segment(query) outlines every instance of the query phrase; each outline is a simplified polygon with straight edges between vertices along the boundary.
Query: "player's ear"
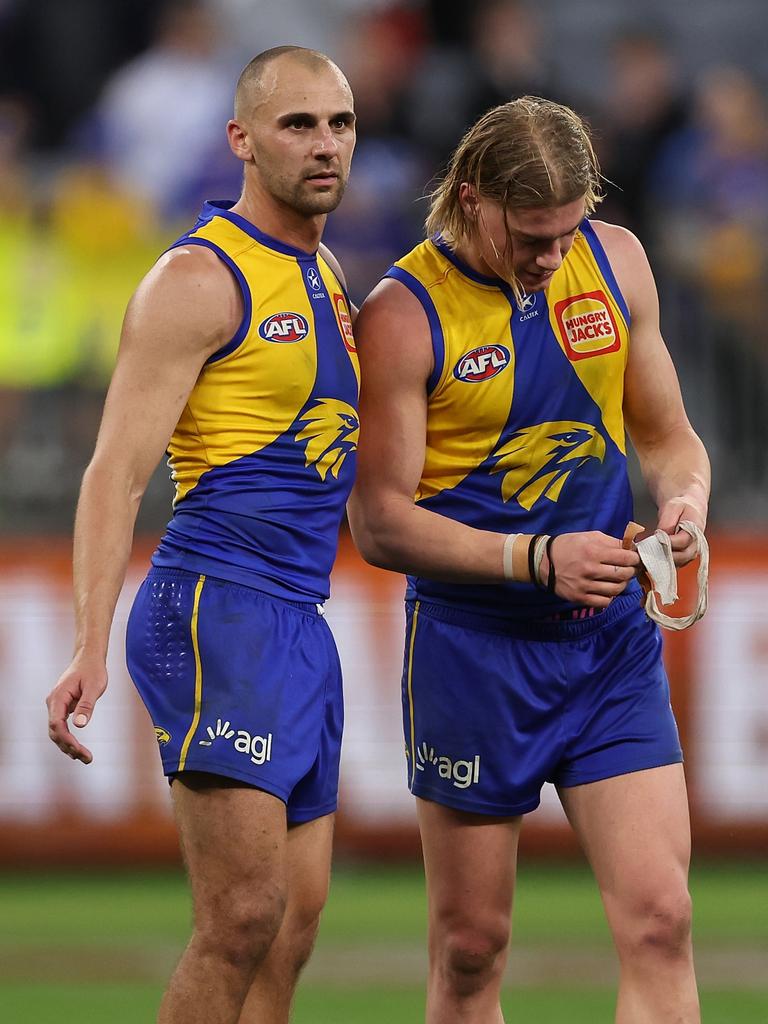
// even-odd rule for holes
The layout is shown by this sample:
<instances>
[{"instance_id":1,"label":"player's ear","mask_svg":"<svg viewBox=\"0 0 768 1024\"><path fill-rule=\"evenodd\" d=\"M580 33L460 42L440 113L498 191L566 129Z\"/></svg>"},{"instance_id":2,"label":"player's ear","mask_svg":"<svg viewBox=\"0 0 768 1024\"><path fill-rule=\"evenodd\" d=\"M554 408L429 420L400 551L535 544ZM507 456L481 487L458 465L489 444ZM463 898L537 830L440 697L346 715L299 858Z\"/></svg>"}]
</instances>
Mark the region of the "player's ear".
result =
<instances>
[{"instance_id":1,"label":"player's ear","mask_svg":"<svg viewBox=\"0 0 768 1024\"><path fill-rule=\"evenodd\" d=\"M250 161L252 155L251 152L249 138L246 130L242 124L236 120L232 119L227 123L227 133L230 149L237 158L245 162Z\"/></svg>"},{"instance_id":2,"label":"player's ear","mask_svg":"<svg viewBox=\"0 0 768 1024\"><path fill-rule=\"evenodd\" d=\"M473 221L477 221L479 214L479 198L475 187L468 182L461 182L459 189L459 201L463 211L468 220Z\"/></svg>"}]
</instances>

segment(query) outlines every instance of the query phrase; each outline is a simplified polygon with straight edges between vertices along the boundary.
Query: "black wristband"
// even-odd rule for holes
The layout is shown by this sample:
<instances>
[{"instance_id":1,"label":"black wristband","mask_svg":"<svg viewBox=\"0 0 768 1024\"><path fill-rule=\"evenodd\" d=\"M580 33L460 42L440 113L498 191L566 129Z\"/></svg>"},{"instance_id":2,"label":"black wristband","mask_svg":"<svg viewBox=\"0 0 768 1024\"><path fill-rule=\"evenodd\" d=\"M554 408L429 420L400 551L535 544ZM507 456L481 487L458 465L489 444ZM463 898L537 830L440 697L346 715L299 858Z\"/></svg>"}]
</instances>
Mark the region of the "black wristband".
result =
<instances>
[{"instance_id":1,"label":"black wristband","mask_svg":"<svg viewBox=\"0 0 768 1024\"><path fill-rule=\"evenodd\" d=\"M536 542L539 540L542 535L533 535L529 543L527 554L528 565L531 581L538 586L540 586L535 574L534 562L534 558Z\"/></svg>"},{"instance_id":2,"label":"black wristband","mask_svg":"<svg viewBox=\"0 0 768 1024\"><path fill-rule=\"evenodd\" d=\"M556 579L556 575L551 553L551 549L555 538L555 536L550 536L546 545L546 553L549 563L549 568L546 589L551 593L555 594Z\"/></svg>"}]
</instances>

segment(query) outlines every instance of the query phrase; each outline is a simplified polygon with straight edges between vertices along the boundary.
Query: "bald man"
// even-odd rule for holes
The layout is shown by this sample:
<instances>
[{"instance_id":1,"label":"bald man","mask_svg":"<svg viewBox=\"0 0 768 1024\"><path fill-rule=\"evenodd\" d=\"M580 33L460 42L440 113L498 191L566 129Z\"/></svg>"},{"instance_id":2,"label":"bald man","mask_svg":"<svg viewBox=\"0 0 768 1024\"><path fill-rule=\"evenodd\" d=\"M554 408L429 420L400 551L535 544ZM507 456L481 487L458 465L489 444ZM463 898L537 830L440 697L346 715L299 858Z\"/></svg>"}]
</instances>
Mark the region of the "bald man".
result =
<instances>
[{"instance_id":1,"label":"bald man","mask_svg":"<svg viewBox=\"0 0 768 1024\"><path fill-rule=\"evenodd\" d=\"M322 612L345 504L352 483L358 432L358 371L350 305L340 267L320 242L326 216L342 199L356 138L352 95L342 72L320 52L282 46L254 57L237 82L234 119L227 124L229 146L244 165L244 187L238 202L206 202L195 226L169 249L141 282L129 306L94 456L85 474L75 524L74 577L77 631L75 658L48 698L50 737L67 755L88 765L93 757L68 726L85 727L107 683L105 663L110 626L129 557L136 513L150 475L166 449L176 490L173 515L135 600L127 632L128 668L153 721L171 791L194 902L194 931L158 1011L160 1024L281 1024L287 1022L297 978L311 950L328 886L343 711L338 657Z\"/></svg>"}]
</instances>

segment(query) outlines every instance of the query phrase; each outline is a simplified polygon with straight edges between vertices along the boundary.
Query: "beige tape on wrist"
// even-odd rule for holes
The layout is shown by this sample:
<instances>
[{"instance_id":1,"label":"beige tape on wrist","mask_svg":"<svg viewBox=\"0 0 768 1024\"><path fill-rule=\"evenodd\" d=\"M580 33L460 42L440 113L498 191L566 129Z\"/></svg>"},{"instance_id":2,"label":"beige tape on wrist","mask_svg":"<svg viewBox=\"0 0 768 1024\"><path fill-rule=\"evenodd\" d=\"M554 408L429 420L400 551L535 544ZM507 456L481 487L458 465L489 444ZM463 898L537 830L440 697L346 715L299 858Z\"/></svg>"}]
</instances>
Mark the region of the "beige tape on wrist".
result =
<instances>
[{"instance_id":1,"label":"beige tape on wrist","mask_svg":"<svg viewBox=\"0 0 768 1024\"><path fill-rule=\"evenodd\" d=\"M503 569L504 579L508 581L514 580L513 555L513 550L515 542L520 534L508 534L505 540L503 548Z\"/></svg>"},{"instance_id":2,"label":"beige tape on wrist","mask_svg":"<svg viewBox=\"0 0 768 1024\"><path fill-rule=\"evenodd\" d=\"M505 540L503 550L503 570L505 580L519 582L530 582L530 575L528 565L528 547L533 535L525 534L509 534Z\"/></svg>"}]
</instances>

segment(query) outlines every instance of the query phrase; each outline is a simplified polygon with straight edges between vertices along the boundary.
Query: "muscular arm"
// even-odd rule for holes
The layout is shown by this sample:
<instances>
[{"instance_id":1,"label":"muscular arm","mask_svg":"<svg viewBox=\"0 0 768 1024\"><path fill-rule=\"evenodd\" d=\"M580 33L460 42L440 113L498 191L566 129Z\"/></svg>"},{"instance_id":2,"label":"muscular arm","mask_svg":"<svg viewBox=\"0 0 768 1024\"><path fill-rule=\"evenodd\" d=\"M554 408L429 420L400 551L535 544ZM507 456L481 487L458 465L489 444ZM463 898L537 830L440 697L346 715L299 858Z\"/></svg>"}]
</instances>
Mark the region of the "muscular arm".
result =
<instances>
[{"instance_id":1,"label":"muscular arm","mask_svg":"<svg viewBox=\"0 0 768 1024\"><path fill-rule=\"evenodd\" d=\"M420 303L403 284L389 279L380 283L363 305L356 324L356 337L361 366L360 441L357 458L357 477L349 507L350 524L357 547L368 561L385 568L456 582L490 582L503 580L502 551L506 535L480 531L415 505L414 497L423 469L426 443L427 381L434 365L428 322Z\"/></svg>"},{"instance_id":2,"label":"muscular arm","mask_svg":"<svg viewBox=\"0 0 768 1024\"><path fill-rule=\"evenodd\" d=\"M657 290L645 253L636 238L623 228L598 223L596 227L631 312L631 343L625 381L624 410L626 425L640 461L642 473L659 513L657 527L674 536L672 546L676 563L682 566L693 557L694 545L687 533L674 535L680 519L692 520L703 529L706 524L710 484L709 460L703 445L687 418L676 373L660 332Z\"/></svg>"},{"instance_id":3,"label":"muscular arm","mask_svg":"<svg viewBox=\"0 0 768 1024\"><path fill-rule=\"evenodd\" d=\"M88 764L91 754L70 732L66 717L75 710L75 725L85 725L107 682L105 662L112 618L129 559L136 514L147 483L162 455L205 360L232 337L242 316L240 295L232 276L213 253L198 247L175 250L161 259L140 285L126 312L116 368L109 388L94 455L84 475L75 521L73 568L76 627L75 658L48 698L50 736L65 753Z\"/></svg>"},{"instance_id":4,"label":"muscular arm","mask_svg":"<svg viewBox=\"0 0 768 1024\"><path fill-rule=\"evenodd\" d=\"M361 366L361 427L356 484L349 505L350 524L357 547L368 561L385 568L451 582L499 582L504 580L502 551L507 534L479 530L415 505L414 497L423 469L426 442L427 400L426 384L434 364L428 322L420 303L401 283L388 279L380 284L362 306L356 329ZM622 551L619 540L599 534L570 534L558 539L552 551L561 550L555 560L561 579L557 593L569 599L602 607L624 587L638 558L635 553Z\"/></svg>"}]
</instances>

